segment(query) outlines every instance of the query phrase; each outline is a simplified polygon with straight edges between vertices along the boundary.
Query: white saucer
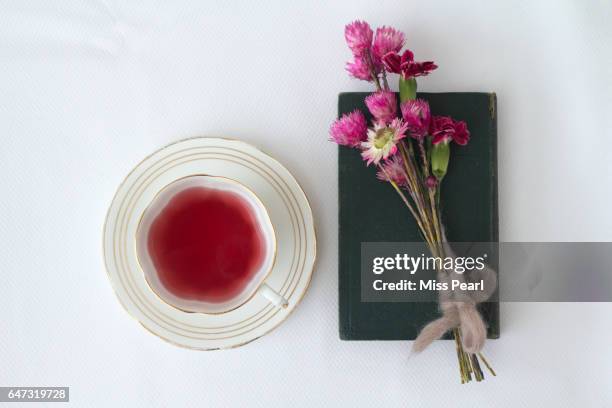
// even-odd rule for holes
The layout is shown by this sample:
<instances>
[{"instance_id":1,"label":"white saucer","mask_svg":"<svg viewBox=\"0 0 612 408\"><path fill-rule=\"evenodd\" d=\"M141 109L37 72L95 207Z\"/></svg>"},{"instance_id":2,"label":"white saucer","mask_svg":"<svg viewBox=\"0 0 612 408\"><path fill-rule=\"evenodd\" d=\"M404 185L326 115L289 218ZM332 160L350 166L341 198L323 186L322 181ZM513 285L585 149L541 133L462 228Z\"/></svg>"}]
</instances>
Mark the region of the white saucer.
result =
<instances>
[{"instance_id":1,"label":"white saucer","mask_svg":"<svg viewBox=\"0 0 612 408\"><path fill-rule=\"evenodd\" d=\"M193 138L174 143L159 150L142 161L127 177L119 188L108 211L103 236L104 257L109 278L119 300L126 310L150 332L175 345L196 349L207 350L230 348L246 344L268 333L284 321L298 304L308 289L316 256L316 240L312 212L306 197L296 180L279 162L250 145L239 141L215 138ZM254 192L266 207L275 230L277 241L277 258L266 283L288 300L288 308L276 308L261 296L255 296L243 305L229 312L216 315L180 311L160 300L147 284L137 258L135 240L137 227L144 211L159 191L173 181L188 176L203 174L222 176L238 181Z\"/></svg>"}]
</instances>

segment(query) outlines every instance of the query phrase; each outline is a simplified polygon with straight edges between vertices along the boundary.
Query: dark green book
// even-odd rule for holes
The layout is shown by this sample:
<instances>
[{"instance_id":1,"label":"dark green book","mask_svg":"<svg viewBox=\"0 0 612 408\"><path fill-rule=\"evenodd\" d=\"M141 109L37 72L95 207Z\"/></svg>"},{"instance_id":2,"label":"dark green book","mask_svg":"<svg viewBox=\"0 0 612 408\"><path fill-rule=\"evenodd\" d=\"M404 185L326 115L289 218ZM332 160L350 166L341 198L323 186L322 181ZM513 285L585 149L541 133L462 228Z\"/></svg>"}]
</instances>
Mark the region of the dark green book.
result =
<instances>
[{"instance_id":1,"label":"dark green book","mask_svg":"<svg viewBox=\"0 0 612 408\"><path fill-rule=\"evenodd\" d=\"M423 326L440 315L436 302L419 303L361 302L360 256L362 242L411 242L422 241L418 228L407 209L391 186L376 179L374 166L366 167L357 150L339 146L339 322L340 338L346 340L399 340L414 339ZM428 101L434 115L447 115L466 122L471 133L471 139L467 146L452 146L451 160L448 172L442 184L442 214L449 242L498 242L498 236L496 95L487 93L419 93L418 97ZM499 338L499 305L496 301L478 305L488 327L488 338ZM359 108L370 119L364 100L367 93L354 93L339 94L339 116Z\"/></svg>"}]
</instances>

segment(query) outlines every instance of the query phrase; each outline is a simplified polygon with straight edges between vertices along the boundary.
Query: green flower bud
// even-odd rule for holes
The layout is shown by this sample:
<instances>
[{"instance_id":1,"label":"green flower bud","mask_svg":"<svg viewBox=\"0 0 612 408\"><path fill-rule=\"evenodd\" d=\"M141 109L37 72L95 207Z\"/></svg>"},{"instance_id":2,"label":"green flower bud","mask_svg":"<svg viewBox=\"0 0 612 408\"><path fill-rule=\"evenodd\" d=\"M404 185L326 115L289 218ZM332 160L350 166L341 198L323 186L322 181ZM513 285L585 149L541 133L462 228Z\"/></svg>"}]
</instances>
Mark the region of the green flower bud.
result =
<instances>
[{"instance_id":1,"label":"green flower bud","mask_svg":"<svg viewBox=\"0 0 612 408\"><path fill-rule=\"evenodd\" d=\"M416 99L417 83L415 78L411 77L407 79L404 79L403 76L400 76L399 82L400 102L404 102L408 100L412 100Z\"/></svg>"},{"instance_id":2,"label":"green flower bud","mask_svg":"<svg viewBox=\"0 0 612 408\"><path fill-rule=\"evenodd\" d=\"M442 142L432 146L431 152L431 164L432 172L439 181L444 177L447 172L450 156L450 147L448 142Z\"/></svg>"}]
</instances>

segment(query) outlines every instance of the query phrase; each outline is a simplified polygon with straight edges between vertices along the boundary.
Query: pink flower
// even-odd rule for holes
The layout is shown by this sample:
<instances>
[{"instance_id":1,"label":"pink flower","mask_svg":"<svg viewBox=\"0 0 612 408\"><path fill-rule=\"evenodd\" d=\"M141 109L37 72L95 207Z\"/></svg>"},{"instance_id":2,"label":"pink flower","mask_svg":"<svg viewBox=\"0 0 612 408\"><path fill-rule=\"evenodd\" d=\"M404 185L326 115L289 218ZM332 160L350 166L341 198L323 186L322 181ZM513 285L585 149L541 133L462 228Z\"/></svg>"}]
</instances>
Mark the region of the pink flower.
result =
<instances>
[{"instance_id":1,"label":"pink flower","mask_svg":"<svg viewBox=\"0 0 612 408\"><path fill-rule=\"evenodd\" d=\"M432 119L430 132L433 137L432 143L436 144L444 142L447 143L451 141L454 134L455 130L454 124L452 118L445 116L434 116Z\"/></svg>"},{"instance_id":2,"label":"pink flower","mask_svg":"<svg viewBox=\"0 0 612 408\"><path fill-rule=\"evenodd\" d=\"M437 69L437 65L435 65L433 61L425 61L423 62L411 62L405 65L402 69L402 75L406 78L422 76L426 76L433 70Z\"/></svg>"},{"instance_id":3,"label":"pink flower","mask_svg":"<svg viewBox=\"0 0 612 408\"><path fill-rule=\"evenodd\" d=\"M425 183L426 187L430 189L434 189L436 188L438 184L438 179L437 181L436 177L430 175L425 179Z\"/></svg>"},{"instance_id":4,"label":"pink flower","mask_svg":"<svg viewBox=\"0 0 612 408\"><path fill-rule=\"evenodd\" d=\"M366 160L368 165L372 163L377 165L382 160L394 155L398 151L397 143L406 136L405 133L407 128L401 119L395 118L389 125L385 126L378 123L374 125L374 128L368 130L367 141L361 143L362 152L361 154L363 159Z\"/></svg>"},{"instance_id":5,"label":"pink flower","mask_svg":"<svg viewBox=\"0 0 612 408\"><path fill-rule=\"evenodd\" d=\"M413 53L409 50L405 50L403 54L401 55L393 51L388 53L383 56L382 60L386 68L390 72L400 74L406 79L413 77L423 76L427 75L438 67L431 61L419 62L415 62Z\"/></svg>"},{"instance_id":6,"label":"pink flower","mask_svg":"<svg viewBox=\"0 0 612 408\"><path fill-rule=\"evenodd\" d=\"M461 121L456 121L449 117L445 116L434 116L432 119L430 133L433 137L432 143L436 145L440 143L449 143L451 140L460 145L466 145L470 138L470 133L465 122Z\"/></svg>"},{"instance_id":7,"label":"pink flower","mask_svg":"<svg viewBox=\"0 0 612 408\"><path fill-rule=\"evenodd\" d=\"M368 81L372 81L372 77L368 66L362 57L356 56L353 62L348 62L345 68L351 76L355 77L355 78Z\"/></svg>"},{"instance_id":8,"label":"pink flower","mask_svg":"<svg viewBox=\"0 0 612 408\"><path fill-rule=\"evenodd\" d=\"M407 61L410 61L414 59L413 53L409 50L407 48L401 56L396 52L392 51L385 54L382 58L384 65L389 72L400 74L401 72L401 64Z\"/></svg>"},{"instance_id":9,"label":"pink flower","mask_svg":"<svg viewBox=\"0 0 612 408\"><path fill-rule=\"evenodd\" d=\"M391 27L384 26L377 29L372 48L372 52L375 58L379 60L386 54L390 52L399 52L404 44L404 34L401 32Z\"/></svg>"},{"instance_id":10,"label":"pink flower","mask_svg":"<svg viewBox=\"0 0 612 408\"><path fill-rule=\"evenodd\" d=\"M330 128L330 140L340 145L352 147L358 147L366 139L367 133L367 123L365 117L361 111L356 110L348 114L345 114L339 119L333 122Z\"/></svg>"},{"instance_id":11,"label":"pink flower","mask_svg":"<svg viewBox=\"0 0 612 408\"><path fill-rule=\"evenodd\" d=\"M355 56L361 56L370 49L372 42L373 32L368 23L357 20L345 26L345 38L349 47Z\"/></svg>"},{"instance_id":12,"label":"pink flower","mask_svg":"<svg viewBox=\"0 0 612 408\"><path fill-rule=\"evenodd\" d=\"M467 124L463 121L455 121L455 133L453 139L457 144L462 146L467 145L470 139L470 133L467 127Z\"/></svg>"},{"instance_id":13,"label":"pink flower","mask_svg":"<svg viewBox=\"0 0 612 408\"><path fill-rule=\"evenodd\" d=\"M431 118L431 114L429 104L425 101L421 99L417 99L415 100L408 100L401 104L401 110L404 121L405 121L411 136L418 140L422 140L429 130Z\"/></svg>"},{"instance_id":14,"label":"pink flower","mask_svg":"<svg viewBox=\"0 0 612 408\"><path fill-rule=\"evenodd\" d=\"M379 166L383 167L377 172L377 178L382 181L391 181L395 183L400 186L407 186L408 183L403 159L402 159L401 155L395 155L388 160L384 162Z\"/></svg>"},{"instance_id":15,"label":"pink flower","mask_svg":"<svg viewBox=\"0 0 612 408\"><path fill-rule=\"evenodd\" d=\"M365 98L365 103L371 113L377 121L384 125L396 118L397 108L397 102L395 94L394 92L383 90L372 94Z\"/></svg>"}]
</instances>

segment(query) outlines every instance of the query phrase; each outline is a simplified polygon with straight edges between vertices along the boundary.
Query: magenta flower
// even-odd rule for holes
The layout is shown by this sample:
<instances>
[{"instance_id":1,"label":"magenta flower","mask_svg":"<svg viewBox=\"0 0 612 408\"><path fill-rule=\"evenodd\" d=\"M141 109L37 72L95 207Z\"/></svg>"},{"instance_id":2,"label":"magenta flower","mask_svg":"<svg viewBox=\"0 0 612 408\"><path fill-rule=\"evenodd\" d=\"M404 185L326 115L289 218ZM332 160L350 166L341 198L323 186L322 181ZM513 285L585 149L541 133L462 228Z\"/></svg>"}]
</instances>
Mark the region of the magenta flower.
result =
<instances>
[{"instance_id":1,"label":"magenta flower","mask_svg":"<svg viewBox=\"0 0 612 408\"><path fill-rule=\"evenodd\" d=\"M365 117L361 111L357 110L350 113L345 114L339 119L333 122L330 128L330 140L340 145L352 147L358 147L366 139L367 133L367 123Z\"/></svg>"},{"instance_id":2,"label":"magenta flower","mask_svg":"<svg viewBox=\"0 0 612 408\"><path fill-rule=\"evenodd\" d=\"M357 20L345 26L345 38L349 47L355 56L361 56L371 49L372 43L373 32L368 23Z\"/></svg>"},{"instance_id":3,"label":"magenta flower","mask_svg":"<svg viewBox=\"0 0 612 408\"><path fill-rule=\"evenodd\" d=\"M353 62L347 62L345 68L351 76L355 78L368 81L372 81L372 77L368 66L362 57L356 56Z\"/></svg>"},{"instance_id":4,"label":"magenta flower","mask_svg":"<svg viewBox=\"0 0 612 408\"><path fill-rule=\"evenodd\" d=\"M467 127L466 122L462 121L455 121L455 133L453 139L457 144L464 146L469 142L470 138L470 133Z\"/></svg>"},{"instance_id":5,"label":"magenta flower","mask_svg":"<svg viewBox=\"0 0 612 408\"><path fill-rule=\"evenodd\" d=\"M407 100L401 104L401 108L402 116L412 137L418 140L422 140L428 132L429 130L431 119L431 114L428 102L421 99L414 100Z\"/></svg>"},{"instance_id":6,"label":"magenta flower","mask_svg":"<svg viewBox=\"0 0 612 408\"><path fill-rule=\"evenodd\" d=\"M397 100L394 92L383 90L371 94L365 98L365 103L376 121L384 125L390 122L396 117L397 111Z\"/></svg>"},{"instance_id":7,"label":"magenta flower","mask_svg":"<svg viewBox=\"0 0 612 408\"><path fill-rule=\"evenodd\" d=\"M437 187L438 183L438 181L436 177L430 175L425 179L425 183L426 187L430 189L434 189Z\"/></svg>"},{"instance_id":8,"label":"magenta flower","mask_svg":"<svg viewBox=\"0 0 612 408\"><path fill-rule=\"evenodd\" d=\"M413 60L414 58L413 54L410 50L406 49L402 55L400 55L396 52L391 51L384 55L383 54L382 60L385 67L387 71L398 74L401 73L401 64L407 61Z\"/></svg>"},{"instance_id":9,"label":"magenta flower","mask_svg":"<svg viewBox=\"0 0 612 408\"><path fill-rule=\"evenodd\" d=\"M425 61L423 62L411 62L403 68L402 73L405 78L424 76L428 75L433 70L437 69L437 65L432 61Z\"/></svg>"},{"instance_id":10,"label":"magenta flower","mask_svg":"<svg viewBox=\"0 0 612 408\"><path fill-rule=\"evenodd\" d=\"M372 52L375 59L380 60L389 52L399 52L403 46L405 37L403 33L391 27L383 26L384 27L377 28L373 43Z\"/></svg>"},{"instance_id":11,"label":"magenta flower","mask_svg":"<svg viewBox=\"0 0 612 408\"><path fill-rule=\"evenodd\" d=\"M377 172L377 178L382 181L390 181L395 183L400 186L407 186L408 184L404 162L401 155L395 155L388 160L384 162L379 166L383 167Z\"/></svg>"},{"instance_id":12,"label":"magenta flower","mask_svg":"<svg viewBox=\"0 0 612 408\"><path fill-rule=\"evenodd\" d=\"M466 145L470 138L470 133L465 122L461 121L456 121L449 117L445 116L434 116L432 119L430 133L433 137L432 143L436 145L440 143L448 143L452 140L459 145Z\"/></svg>"},{"instance_id":13,"label":"magenta flower","mask_svg":"<svg viewBox=\"0 0 612 408\"><path fill-rule=\"evenodd\" d=\"M372 163L378 165L382 159L386 160L398 151L397 143L406 136L405 133L407 128L401 119L396 118L391 123L386 126L376 123L373 129L369 129L367 135L367 141L361 143L362 153L362 158L366 161L368 166Z\"/></svg>"},{"instance_id":14,"label":"magenta flower","mask_svg":"<svg viewBox=\"0 0 612 408\"><path fill-rule=\"evenodd\" d=\"M409 50L405 50L403 54L401 55L393 51L384 55L382 59L384 65L389 72L400 74L406 79L413 77L423 76L427 75L438 67L432 61L418 62L414 62L414 54Z\"/></svg>"}]
</instances>

